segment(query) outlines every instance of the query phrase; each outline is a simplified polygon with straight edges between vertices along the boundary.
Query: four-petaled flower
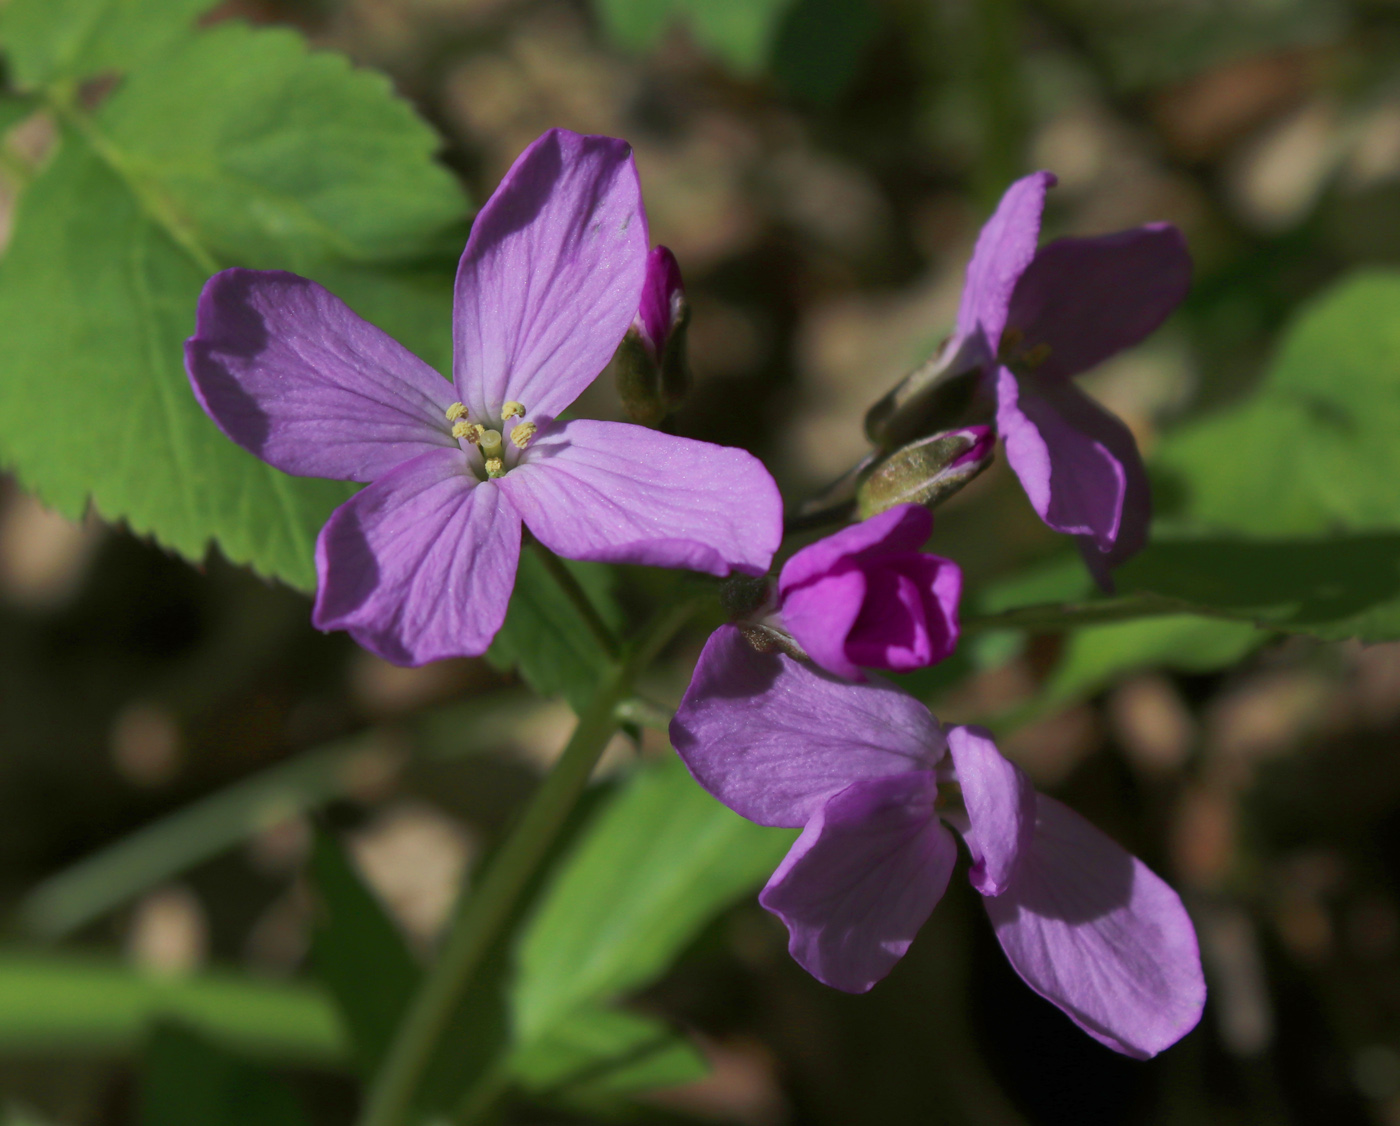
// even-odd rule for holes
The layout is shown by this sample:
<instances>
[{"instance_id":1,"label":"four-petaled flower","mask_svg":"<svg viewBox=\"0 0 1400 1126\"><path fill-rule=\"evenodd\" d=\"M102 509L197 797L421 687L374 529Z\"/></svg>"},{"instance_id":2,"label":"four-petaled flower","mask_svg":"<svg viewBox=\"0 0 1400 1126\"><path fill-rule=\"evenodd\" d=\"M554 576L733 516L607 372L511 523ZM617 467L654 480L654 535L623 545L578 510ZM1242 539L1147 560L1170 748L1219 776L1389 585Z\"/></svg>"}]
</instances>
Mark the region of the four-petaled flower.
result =
<instances>
[{"instance_id":1,"label":"four-petaled flower","mask_svg":"<svg viewBox=\"0 0 1400 1126\"><path fill-rule=\"evenodd\" d=\"M1151 512L1149 485L1133 436L1123 423L1074 386L1069 380L1151 334L1184 298L1190 286L1191 262L1182 233L1171 224L1157 223L1101 237L1060 239L1036 250L1046 191L1056 182L1052 173L1038 172L1013 183L982 230L968 267L955 333L945 352L961 365L981 365L996 399L996 420L1010 461L1037 513L1052 529L1077 536L1088 567L1102 586L1111 586L1110 571L1144 546Z\"/></svg>"},{"instance_id":2,"label":"four-petaled flower","mask_svg":"<svg viewBox=\"0 0 1400 1126\"><path fill-rule=\"evenodd\" d=\"M322 629L347 629L365 647L398 664L483 653L504 620L521 546L522 522L546 548L564 557L686 568L718 575L765 572L781 539L781 500L762 463L746 453L625 424L557 418L604 368L640 308L648 255L648 230L630 147L621 140L550 130L526 149L477 216L458 269L454 308L454 389L439 374L317 284L288 273L230 269L210 278L199 301L196 332L186 345L186 365L199 402L229 438L286 473L372 482L333 513L316 542L318 587L312 621Z\"/></svg>"},{"instance_id":3,"label":"four-petaled flower","mask_svg":"<svg viewBox=\"0 0 1400 1126\"><path fill-rule=\"evenodd\" d=\"M852 992L866 991L892 969L942 896L956 861L956 844L945 823L959 830L971 856L970 881L981 894L999 941L1014 968L1031 988L1057 1005L1090 1035L1119 1052L1146 1059L1172 1044L1197 1024L1206 995L1194 929L1176 893L1139 861L1061 803L1036 793L1020 770L1001 755L985 730L969 727L943 728L922 704L885 682L856 685L835 679L783 654L756 652L735 627L724 627L711 636L671 727L671 740L697 781L728 807L759 824L802 828L802 833L761 894L761 903L786 923L793 957L823 983Z\"/></svg>"},{"instance_id":4,"label":"four-petaled flower","mask_svg":"<svg viewBox=\"0 0 1400 1126\"><path fill-rule=\"evenodd\" d=\"M957 609L962 585L961 569L950 560L919 550L929 537L933 517L923 505L899 505L803 548L787 560L778 577L780 623L814 662L836 675L859 681L866 679L860 666L904 672L936 663L952 654L958 639Z\"/></svg>"}]
</instances>

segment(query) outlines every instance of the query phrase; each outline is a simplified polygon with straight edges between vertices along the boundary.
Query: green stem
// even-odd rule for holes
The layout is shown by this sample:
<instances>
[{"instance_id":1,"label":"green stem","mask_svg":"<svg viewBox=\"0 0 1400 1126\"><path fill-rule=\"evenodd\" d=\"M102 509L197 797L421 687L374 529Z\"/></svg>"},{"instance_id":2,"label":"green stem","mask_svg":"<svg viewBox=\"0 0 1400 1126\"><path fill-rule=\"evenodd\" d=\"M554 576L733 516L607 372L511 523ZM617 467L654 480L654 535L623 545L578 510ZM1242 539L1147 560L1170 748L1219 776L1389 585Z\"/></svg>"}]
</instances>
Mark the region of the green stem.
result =
<instances>
[{"instance_id":1,"label":"green stem","mask_svg":"<svg viewBox=\"0 0 1400 1126\"><path fill-rule=\"evenodd\" d=\"M1038 604L995 613L963 615L960 623L964 633L1001 629L1018 629L1039 632L1059 632L1090 625L1185 613L1210 614L1210 610L1148 592L1141 592L1085 603L1057 603Z\"/></svg>"},{"instance_id":2,"label":"green stem","mask_svg":"<svg viewBox=\"0 0 1400 1126\"><path fill-rule=\"evenodd\" d=\"M406 1126L421 1081L456 1008L584 790L596 762L619 725L615 714L619 703L630 696L634 679L696 609L695 599L676 602L659 613L629 651L624 661L610 670L582 715L565 749L494 860L478 888L463 901L441 953L422 984L368 1095L360 1126Z\"/></svg>"},{"instance_id":3,"label":"green stem","mask_svg":"<svg viewBox=\"0 0 1400 1126\"><path fill-rule=\"evenodd\" d=\"M600 648L611 662L619 658L619 646L616 638L571 570L561 559L538 542L531 544L550 573L581 617Z\"/></svg>"}]
</instances>

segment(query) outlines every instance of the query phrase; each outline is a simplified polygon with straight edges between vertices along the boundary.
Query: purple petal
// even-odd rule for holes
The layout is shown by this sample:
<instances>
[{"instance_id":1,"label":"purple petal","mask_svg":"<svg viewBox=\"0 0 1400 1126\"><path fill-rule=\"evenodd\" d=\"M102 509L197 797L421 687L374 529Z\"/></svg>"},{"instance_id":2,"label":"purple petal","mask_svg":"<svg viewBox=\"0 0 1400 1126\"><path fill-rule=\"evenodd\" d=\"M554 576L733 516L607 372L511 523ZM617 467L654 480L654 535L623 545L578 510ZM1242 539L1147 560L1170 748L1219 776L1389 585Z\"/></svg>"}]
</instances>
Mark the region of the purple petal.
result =
<instances>
[{"instance_id":1,"label":"purple petal","mask_svg":"<svg viewBox=\"0 0 1400 1126\"><path fill-rule=\"evenodd\" d=\"M550 550L563 557L689 569L723 577L733 570L759 575L766 571L782 537L782 502L776 486L763 464L747 452L661 433L638 425L575 419L541 432L524 453L519 464L497 482L533 533Z\"/></svg>"},{"instance_id":2,"label":"purple petal","mask_svg":"<svg viewBox=\"0 0 1400 1126\"><path fill-rule=\"evenodd\" d=\"M1194 928L1177 894L1147 867L1074 812L1044 795L1037 795L1037 826L1032 847L1022 858L1010 888L1000 896L983 900L1002 946L1013 967L1032 989L1061 1008L1086 1032L1112 1049L1137 1058L1149 1058L1176 1042L1198 1023L1206 995Z\"/></svg>"},{"instance_id":3,"label":"purple petal","mask_svg":"<svg viewBox=\"0 0 1400 1126\"><path fill-rule=\"evenodd\" d=\"M782 623L811 659L820 667L847 680L864 682L867 678L847 651L847 639L862 613L867 591L866 575L859 568L848 568L837 572L824 575L791 591L782 602Z\"/></svg>"},{"instance_id":4,"label":"purple petal","mask_svg":"<svg viewBox=\"0 0 1400 1126\"><path fill-rule=\"evenodd\" d=\"M931 769L944 752L944 738L936 720L919 701L881 680L857 686L834 679L781 653L757 653L735 626L722 626L709 638L670 729L671 741L696 780L727 807L760 824L793 827L804 826L825 800L855 781Z\"/></svg>"},{"instance_id":5,"label":"purple petal","mask_svg":"<svg viewBox=\"0 0 1400 1126\"><path fill-rule=\"evenodd\" d=\"M932 811L936 790L930 773L919 772L857 782L838 793L817 810L761 894L759 903L782 919L790 933L789 952L800 965L825 985L853 993L865 992L888 974L907 949L945 891L956 859L956 845Z\"/></svg>"},{"instance_id":6,"label":"purple petal","mask_svg":"<svg viewBox=\"0 0 1400 1126\"><path fill-rule=\"evenodd\" d=\"M319 582L312 622L322 630L347 629L365 648L398 665L418 665L435 659L484 653L504 620L520 552L520 517L492 482L482 483L473 476L460 449L431 452L407 462L370 485L337 509L320 533L316 553Z\"/></svg>"},{"instance_id":7,"label":"purple petal","mask_svg":"<svg viewBox=\"0 0 1400 1126\"><path fill-rule=\"evenodd\" d=\"M1034 258L1046 191L1057 182L1050 172L1036 172L1012 184L1004 194L995 212L982 228L969 264L957 319L957 338L970 339L980 328L989 353L996 354L1016 283Z\"/></svg>"},{"instance_id":8,"label":"purple petal","mask_svg":"<svg viewBox=\"0 0 1400 1126\"><path fill-rule=\"evenodd\" d=\"M683 299L684 289L679 266L672 252L664 246L657 246L650 251L646 265L646 275L636 319L644 341L654 358L659 358L664 349L676 316L678 299Z\"/></svg>"},{"instance_id":9,"label":"purple petal","mask_svg":"<svg viewBox=\"0 0 1400 1126\"><path fill-rule=\"evenodd\" d=\"M782 597L801 584L828 573L846 558L862 558L881 553L918 550L928 540L932 526L932 514L925 508L915 503L896 506L857 524L851 525L796 552L783 567L779 579L779 593Z\"/></svg>"},{"instance_id":10,"label":"purple petal","mask_svg":"<svg viewBox=\"0 0 1400 1126\"><path fill-rule=\"evenodd\" d=\"M1159 223L1100 237L1056 240L1040 250L1020 278L1011 299L1006 325L1024 334L1015 350L1024 352L1042 345L1050 351L1034 370L1042 379L1065 378L1092 368L1115 353L1136 344L1157 328L1185 297L1190 287L1192 264L1183 234L1171 224Z\"/></svg>"},{"instance_id":11,"label":"purple petal","mask_svg":"<svg viewBox=\"0 0 1400 1126\"><path fill-rule=\"evenodd\" d=\"M985 896L1000 896L1012 882L1019 859L1031 845L1035 828L1036 792L1022 771L1000 754L989 731L977 726L956 726L947 730L949 753L962 794L970 827L963 834L974 863L968 873L971 884Z\"/></svg>"},{"instance_id":12,"label":"purple petal","mask_svg":"<svg viewBox=\"0 0 1400 1126\"><path fill-rule=\"evenodd\" d=\"M1052 529L1089 538L1087 554L1099 553L1104 572L1144 546L1151 514L1150 488L1133 436L1123 423L1070 383L1015 376L1003 367L998 374L998 425L1006 444L1007 457L1038 514Z\"/></svg>"},{"instance_id":13,"label":"purple petal","mask_svg":"<svg viewBox=\"0 0 1400 1126\"><path fill-rule=\"evenodd\" d=\"M377 328L355 315L344 303L316 283L287 272L234 268L217 273L206 284L198 301L196 331L185 345L186 366L196 398L229 439L281 470L296 475L370 481L411 458L439 447L457 448L444 413L454 398L452 386L430 367Z\"/></svg>"},{"instance_id":14,"label":"purple petal","mask_svg":"<svg viewBox=\"0 0 1400 1126\"><path fill-rule=\"evenodd\" d=\"M868 561L864 566L867 593L860 615L846 638L845 653L854 664L904 673L942 661L954 651L959 633L957 614L962 585L962 570L950 560L927 553L908 552L886 559Z\"/></svg>"},{"instance_id":15,"label":"purple petal","mask_svg":"<svg viewBox=\"0 0 1400 1126\"><path fill-rule=\"evenodd\" d=\"M522 402L531 418L558 416L607 365L638 309L648 249L647 224L631 150L625 141L552 129L525 149L476 218L457 273L454 310L455 382L474 421L499 422L504 401Z\"/></svg>"}]
</instances>

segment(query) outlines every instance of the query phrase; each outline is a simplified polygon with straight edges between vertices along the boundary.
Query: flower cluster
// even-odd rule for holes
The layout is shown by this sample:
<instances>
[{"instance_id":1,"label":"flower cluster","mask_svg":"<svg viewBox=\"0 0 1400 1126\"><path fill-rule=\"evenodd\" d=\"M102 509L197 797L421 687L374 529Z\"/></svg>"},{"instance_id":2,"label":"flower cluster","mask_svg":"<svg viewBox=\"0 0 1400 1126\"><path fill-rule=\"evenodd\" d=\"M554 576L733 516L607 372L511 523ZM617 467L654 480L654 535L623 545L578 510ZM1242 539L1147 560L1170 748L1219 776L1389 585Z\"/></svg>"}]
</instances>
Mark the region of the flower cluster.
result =
<instances>
[{"instance_id":1,"label":"flower cluster","mask_svg":"<svg viewBox=\"0 0 1400 1126\"><path fill-rule=\"evenodd\" d=\"M1118 1051L1146 1058L1171 1044L1197 1023L1205 995L1194 931L1177 895L1139 861L1054 799L1038 794L981 728L942 726L920 702L865 670L906 672L945 660L956 647L963 574L953 561L922 551L932 532L929 508L986 467L995 437L984 419L947 412L949 381L972 381L971 402L995 400L995 426L1036 510L1050 527L1077 536L1098 579L1143 543L1150 511L1145 477L1131 434L1069 380L1150 332L1184 296L1191 267L1179 233L1166 225L1036 247L1048 172L1015 183L981 234L969 268L955 334L929 368L898 389L866 419L879 454L860 467L857 511L870 517L792 553L774 581L765 576L782 539L782 504L772 477L752 455L653 430L685 392L687 303L674 255L650 244L636 170L625 142L550 130L523 153L476 218L456 276L451 383L315 283L288 273L228 269L205 285L186 362L195 396L229 438L285 472L368 483L330 517L317 542L314 620L403 665L484 652L504 620L524 533L560 556L749 576L745 606L709 639L670 730L673 744L699 783L745 818L803 831L759 899L789 927L791 955L828 986L860 993L891 972L948 886L962 840L997 936L1017 973L1091 1035ZM636 425L561 417L616 353L623 404Z\"/></svg>"}]
</instances>

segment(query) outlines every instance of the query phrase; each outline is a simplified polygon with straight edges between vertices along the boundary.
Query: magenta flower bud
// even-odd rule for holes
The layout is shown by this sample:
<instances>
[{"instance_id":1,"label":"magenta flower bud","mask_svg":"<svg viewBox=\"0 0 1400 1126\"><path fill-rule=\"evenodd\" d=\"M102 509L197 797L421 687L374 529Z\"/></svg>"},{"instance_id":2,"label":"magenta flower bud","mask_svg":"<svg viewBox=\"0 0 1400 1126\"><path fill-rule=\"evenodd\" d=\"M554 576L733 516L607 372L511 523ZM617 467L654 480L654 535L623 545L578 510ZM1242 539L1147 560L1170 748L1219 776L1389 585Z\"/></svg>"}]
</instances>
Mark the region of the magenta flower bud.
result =
<instances>
[{"instance_id":1,"label":"magenta flower bud","mask_svg":"<svg viewBox=\"0 0 1400 1126\"><path fill-rule=\"evenodd\" d=\"M989 426L973 426L934 435L912 443L892 453L862 480L857 489L857 512L864 519L902 504L920 504L932 508L951 496L990 465L994 457L995 435Z\"/></svg>"},{"instance_id":2,"label":"magenta flower bud","mask_svg":"<svg viewBox=\"0 0 1400 1126\"><path fill-rule=\"evenodd\" d=\"M795 553L782 568L778 583L779 613L783 627L817 665L848 680L865 681L861 667L905 672L935 664L953 653L959 634L957 611L962 583L961 569L952 561L919 550L930 535L932 517L926 508L908 503L844 529Z\"/></svg>"},{"instance_id":3,"label":"magenta flower bud","mask_svg":"<svg viewBox=\"0 0 1400 1126\"><path fill-rule=\"evenodd\" d=\"M618 352L617 384L624 408L632 420L647 425L656 425L683 400L690 383L686 339L689 311L678 263L669 248L658 246L649 251L646 263L646 274L638 310Z\"/></svg>"},{"instance_id":4,"label":"magenta flower bud","mask_svg":"<svg viewBox=\"0 0 1400 1126\"><path fill-rule=\"evenodd\" d=\"M652 358L659 364L673 332L682 327L688 315L683 282L678 264L673 253L663 245L650 249L646 263L646 274L638 311L633 325Z\"/></svg>"}]
</instances>

